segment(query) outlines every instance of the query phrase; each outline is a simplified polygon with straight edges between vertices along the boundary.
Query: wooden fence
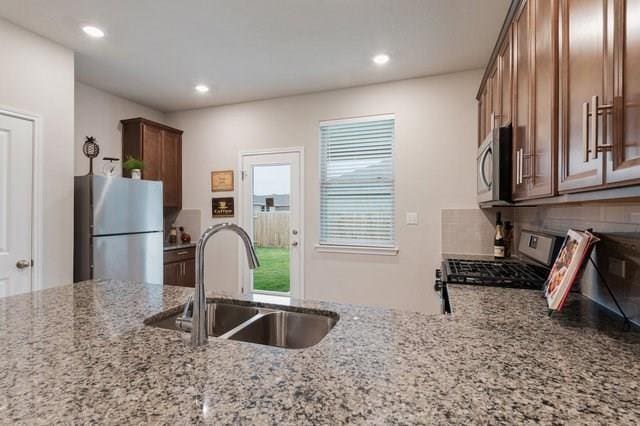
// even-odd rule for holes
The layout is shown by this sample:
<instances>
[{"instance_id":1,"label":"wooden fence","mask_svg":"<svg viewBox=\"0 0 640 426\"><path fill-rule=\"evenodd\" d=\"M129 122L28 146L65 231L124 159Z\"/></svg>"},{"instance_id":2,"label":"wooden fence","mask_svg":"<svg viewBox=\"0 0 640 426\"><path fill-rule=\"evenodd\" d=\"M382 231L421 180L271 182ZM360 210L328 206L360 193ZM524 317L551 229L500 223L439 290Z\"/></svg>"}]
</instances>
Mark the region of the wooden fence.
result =
<instances>
[{"instance_id":1,"label":"wooden fence","mask_svg":"<svg viewBox=\"0 0 640 426\"><path fill-rule=\"evenodd\" d=\"M288 211L272 212L254 212L254 242L257 247L276 247L285 248L289 246L289 219L290 215Z\"/></svg>"}]
</instances>

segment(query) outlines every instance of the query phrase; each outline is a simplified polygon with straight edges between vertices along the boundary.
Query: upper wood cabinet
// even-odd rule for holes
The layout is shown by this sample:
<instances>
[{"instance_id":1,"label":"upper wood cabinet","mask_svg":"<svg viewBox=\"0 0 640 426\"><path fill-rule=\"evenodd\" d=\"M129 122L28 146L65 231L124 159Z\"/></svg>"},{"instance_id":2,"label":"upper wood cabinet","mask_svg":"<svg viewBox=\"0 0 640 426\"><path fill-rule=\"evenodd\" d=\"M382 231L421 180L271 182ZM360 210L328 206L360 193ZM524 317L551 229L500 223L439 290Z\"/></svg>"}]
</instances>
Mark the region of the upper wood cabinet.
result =
<instances>
[{"instance_id":1,"label":"upper wood cabinet","mask_svg":"<svg viewBox=\"0 0 640 426\"><path fill-rule=\"evenodd\" d=\"M149 180L159 180L163 182L164 208L181 208L182 197L181 166L181 143L182 131L142 118L135 118L121 121L123 128L123 159L130 155L144 162L144 168L142 172L143 178ZM128 177L128 172L124 170L124 175Z\"/></svg>"},{"instance_id":2,"label":"upper wood cabinet","mask_svg":"<svg viewBox=\"0 0 640 426\"><path fill-rule=\"evenodd\" d=\"M598 115L594 116L594 120L590 119L591 101L596 97L601 101L605 99L605 93L610 93L612 88L607 86L605 67L607 60L607 24L606 20L608 5L608 0L560 0L559 25L560 42L559 49L560 86L559 91L559 149L560 155L559 170L559 190L563 192L596 188L604 184L603 157L593 147L596 139L602 139L607 130L601 126L590 128L591 124L598 124Z\"/></svg>"},{"instance_id":3,"label":"upper wood cabinet","mask_svg":"<svg viewBox=\"0 0 640 426\"><path fill-rule=\"evenodd\" d=\"M498 115L498 121L495 125L504 126L511 124L512 119L511 115L512 109L512 78L513 74L512 43L512 30L509 28L498 54L496 62L499 72L499 82L497 91L499 100Z\"/></svg>"},{"instance_id":4,"label":"upper wood cabinet","mask_svg":"<svg viewBox=\"0 0 640 426\"><path fill-rule=\"evenodd\" d=\"M478 108L479 120L479 137L478 144L480 145L489 135L494 127L508 125L511 120L511 80L512 70L511 47L510 36L503 44L496 60L491 69L479 98Z\"/></svg>"},{"instance_id":5,"label":"upper wood cabinet","mask_svg":"<svg viewBox=\"0 0 640 426\"><path fill-rule=\"evenodd\" d=\"M527 1L522 4L513 21L513 47L514 51L513 86L513 113L512 124L513 132L512 136L513 150L513 170L512 174L513 200L527 199L528 169L530 154L530 110L529 76L530 70L530 50L529 27L530 21L529 17L530 3Z\"/></svg>"},{"instance_id":6,"label":"upper wood cabinet","mask_svg":"<svg viewBox=\"0 0 640 426\"><path fill-rule=\"evenodd\" d=\"M489 85L485 85L484 89L480 95L478 103L478 146L482 144L482 143L489 133L490 129L489 124L489 116L491 107L490 102L490 92Z\"/></svg>"},{"instance_id":7,"label":"upper wood cabinet","mask_svg":"<svg viewBox=\"0 0 640 426\"><path fill-rule=\"evenodd\" d=\"M640 184L640 0L513 0L488 66L477 97L479 104L479 141L484 140L494 125L513 125L513 198L517 201Z\"/></svg>"},{"instance_id":8,"label":"upper wood cabinet","mask_svg":"<svg viewBox=\"0 0 640 426\"><path fill-rule=\"evenodd\" d=\"M611 185L640 183L640 0L614 1L614 20L613 89L612 117L613 127L611 154L607 159L605 174L607 184Z\"/></svg>"},{"instance_id":9,"label":"upper wood cabinet","mask_svg":"<svg viewBox=\"0 0 640 426\"><path fill-rule=\"evenodd\" d=\"M551 196L555 194L555 171L557 136L557 89L557 35L555 23L557 19L557 0L528 0L522 2L513 22L514 69L513 105L513 196L515 200L521 200Z\"/></svg>"},{"instance_id":10,"label":"upper wood cabinet","mask_svg":"<svg viewBox=\"0 0 640 426\"><path fill-rule=\"evenodd\" d=\"M640 0L561 0L559 25L560 33L560 149L559 188L561 192L573 192L640 183L640 67Z\"/></svg>"}]
</instances>

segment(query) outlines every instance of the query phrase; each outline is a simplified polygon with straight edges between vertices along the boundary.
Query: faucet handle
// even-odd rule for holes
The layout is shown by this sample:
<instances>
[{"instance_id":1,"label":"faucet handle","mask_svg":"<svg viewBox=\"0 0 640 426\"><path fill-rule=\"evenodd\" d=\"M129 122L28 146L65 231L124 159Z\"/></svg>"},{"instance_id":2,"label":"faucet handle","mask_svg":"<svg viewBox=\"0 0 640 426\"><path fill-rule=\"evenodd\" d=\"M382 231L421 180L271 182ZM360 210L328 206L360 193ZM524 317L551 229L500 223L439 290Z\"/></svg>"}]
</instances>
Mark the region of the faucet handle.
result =
<instances>
[{"instance_id":1,"label":"faucet handle","mask_svg":"<svg viewBox=\"0 0 640 426\"><path fill-rule=\"evenodd\" d=\"M193 300L193 296L189 296L185 303L182 315L175 319L175 326L182 330L187 331L191 331L192 327L193 312L192 310Z\"/></svg>"},{"instance_id":2,"label":"faucet handle","mask_svg":"<svg viewBox=\"0 0 640 426\"><path fill-rule=\"evenodd\" d=\"M182 317L183 319L192 318L192 311L191 314L190 316L189 313L193 304L193 295L190 295L185 303Z\"/></svg>"}]
</instances>

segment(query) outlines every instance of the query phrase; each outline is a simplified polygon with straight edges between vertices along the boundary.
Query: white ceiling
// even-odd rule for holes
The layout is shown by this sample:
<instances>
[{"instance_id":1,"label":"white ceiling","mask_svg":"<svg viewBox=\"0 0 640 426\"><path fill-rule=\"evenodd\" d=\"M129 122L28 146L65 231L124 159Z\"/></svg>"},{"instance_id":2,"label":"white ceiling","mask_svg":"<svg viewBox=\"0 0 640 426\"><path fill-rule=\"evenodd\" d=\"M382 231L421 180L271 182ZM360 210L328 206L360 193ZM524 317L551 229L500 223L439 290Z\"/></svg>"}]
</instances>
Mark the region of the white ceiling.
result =
<instances>
[{"instance_id":1,"label":"white ceiling","mask_svg":"<svg viewBox=\"0 0 640 426\"><path fill-rule=\"evenodd\" d=\"M0 0L0 16L76 51L76 74L80 81L163 111L171 111L254 100L478 68L486 64L511 0L54 0ZM80 29L87 23L103 28L107 36L99 40L89 39ZM387 52L392 58L386 66L378 67L371 62L371 57L378 52ZM210 85L211 91L204 95L195 93L193 86L199 83Z\"/></svg>"}]
</instances>

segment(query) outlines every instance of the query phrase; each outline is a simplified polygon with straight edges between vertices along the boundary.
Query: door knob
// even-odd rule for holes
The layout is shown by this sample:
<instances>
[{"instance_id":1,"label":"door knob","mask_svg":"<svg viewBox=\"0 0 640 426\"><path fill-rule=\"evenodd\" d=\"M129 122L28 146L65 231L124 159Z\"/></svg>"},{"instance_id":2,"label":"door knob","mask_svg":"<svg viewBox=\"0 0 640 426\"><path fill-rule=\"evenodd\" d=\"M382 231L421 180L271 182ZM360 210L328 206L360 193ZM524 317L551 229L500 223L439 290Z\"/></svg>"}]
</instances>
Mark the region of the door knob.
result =
<instances>
[{"instance_id":1,"label":"door knob","mask_svg":"<svg viewBox=\"0 0 640 426\"><path fill-rule=\"evenodd\" d=\"M31 261L25 260L26 259L22 259L16 262L16 267L19 269L23 269L27 268L31 266Z\"/></svg>"},{"instance_id":2,"label":"door knob","mask_svg":"<svg viewBox=\"0 0 640 426\"><path fill-rule=\"evenodd\" d=\"M296 241L295 241L290 244L294 247L297 247L298 246L298 242Z\"/></svg>"}]
</instances>

